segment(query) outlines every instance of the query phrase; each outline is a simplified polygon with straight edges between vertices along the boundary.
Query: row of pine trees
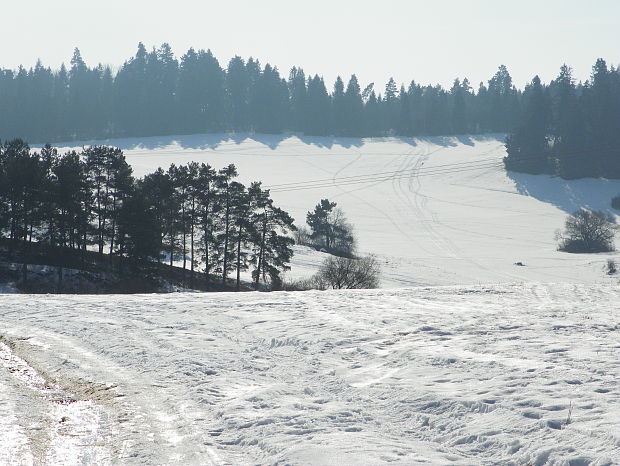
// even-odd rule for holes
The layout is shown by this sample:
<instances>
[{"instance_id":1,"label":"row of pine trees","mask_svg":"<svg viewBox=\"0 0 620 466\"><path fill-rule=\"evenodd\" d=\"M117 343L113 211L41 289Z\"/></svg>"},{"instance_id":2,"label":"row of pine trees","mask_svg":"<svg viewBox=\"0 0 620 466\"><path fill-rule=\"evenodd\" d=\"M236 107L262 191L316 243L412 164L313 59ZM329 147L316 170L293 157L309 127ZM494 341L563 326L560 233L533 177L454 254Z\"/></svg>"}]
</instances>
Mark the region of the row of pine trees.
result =
<instances>
[{"instance_id":1,"label":"row of pine trees","mask_svg":"<svg viewBox=\"0 0 620 466\"><path fill-rule=\"evenodd\" d=\"M590 78L586 83L576 83L570 67L562 66L559 76L548 85L543 85L537 75L523 92L523 113L515 132L507 137L505 165L510 170L535 174L548 174L570 179L587 177L620 178L620 68L608 67L604 59L597 59Z\"/></svg>"},{"instance_id":2,"label":"row of pine trees","mask_svg":"<svg viewBox=\"0 0 620 466\"><path fill-rule=\"evenodd\" d=\"M593 176L620 178L619 142L620 134L620 71L599 58L593 68L591 78L584 83L576 82L569 67L563 65L557 78L546 86L536 76L523 92L515 88L506 66L501 66L487 84L481 83L475 91L467 79L456 79L450 89L413 82L399 88L392 78L381 91L371 84L362 89L354 74L346 84L339 76L330 92L320 75L306 76L301 68L292 68L287 80L271 65L262 66L257 60L234 57L224 69L210 51L189 49L178 61L167 44L149 51L140 43L136 55L124 63L116 73L104 66L88 67L76 48L68 70L64 65L57 72L38 63L32 69L0 70L0 139L19 138L42 143L57 141L119 137L225 132L279 133L293 131L307 135L364 137L389 135L424 136L495 132L512 133L507 142L508 154L506 165L510 170L559 175L566 178Z\"/></svg>"},{"instance_id":3,"label":"row of pine trees","mask_svg":"<svg viewBox=\"0 0 620 466\"><path fill-rule=\"evenodd\" d=\"M247 187L235 180L237 173L234 164L217 170L208 165L193 162L183 166L171 165L167 171L160 169L140 179L135 178L120 149L103 146L94 146L83 149L80 153L73 151L61 154L49 145L36 152L20 139L4 142L0 149L0 237L6 237L11 248L26 248L33 242L74 251L96 250L100 255L109 254L119 257L121 262L136 267L148 260L180 265L193 277L195 271L206 272L208 280L216 275L223 285L232 274L239 288L241 273L251 268L254 285L258 288L261 283L277 281L282 270L286 270L292 255L293 240L286 234L294 228L292 218L284 211L274 205L269 193L257 182Z\"/></svg>"},{"instance_id":4,"label":"row of pine trees","mask_svg":"<svg viewBox=\"0 0 620 466\"><path fill-rule=\"evenodd\" d=\"M79 50L75 50L68 69L63 65L57 72L39 63L32 69L0 70L0 139L19 138L39 143L100 138L224 132L248 132L277 133L292 131L317 136L330 136L439 135L511 131L520 117L521 92L516 89L507 68L502 65L486 85L482 83L474 90L467 79L456 79L450 89L413 82L399 88L392 78L382 90L371 84L362 88L355 75L344 81L339 76L330 90L320 75L307 76L301 68L293 68L285 79L276 68L249 57L246 61L236 55L224 69L210 51L189 49L178 61L168 44L149 51L140 43L137 52L115 72L101 65L88 67Z\"/></svg>"}]
</instances>

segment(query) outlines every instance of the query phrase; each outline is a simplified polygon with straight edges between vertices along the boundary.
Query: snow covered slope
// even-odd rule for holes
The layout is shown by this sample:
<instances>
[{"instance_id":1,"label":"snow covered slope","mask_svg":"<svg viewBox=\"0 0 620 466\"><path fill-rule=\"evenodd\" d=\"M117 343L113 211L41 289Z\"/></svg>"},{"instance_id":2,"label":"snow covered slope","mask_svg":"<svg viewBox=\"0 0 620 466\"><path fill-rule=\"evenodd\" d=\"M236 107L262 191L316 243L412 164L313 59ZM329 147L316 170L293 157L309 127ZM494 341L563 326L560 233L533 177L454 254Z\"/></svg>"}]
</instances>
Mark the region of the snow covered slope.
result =
<instances>
[{"instance_id":1,"label":"snow covered slope","mask_svg":"<svg viewBox=\"0 0 620 466\"><path fill-rule=\"evenodd\" d=\"M0 464L388 464L422 464L599 465L620 463L619 317L620 288L609 285L525 285L439 287L343 292L187 294L116 296L3 296L0 305L0 383Z\"/></svg>"},{"instance_id":2,"label":"snow covered slope","mask_svg":"<svg viewBox=\"0 0 620 466\"><path fill-rule=\"evenodd\" d=\"M383 287L435 284L511 283L525 281L592 283L609 281L603 270L606 260L619 255L572 255L556 251L555 231L562 228L567 214L581 207L609 210L610 198L620 193L620 181L587 180L567 181L551 177L506 173L501 163L505 153L503 136L369 139L327 138L266 135L198 135L188 136L101 141L123 148L129 162L139 176L173 163L204 162L219 168L233 162L238 167L242 181L262 180L265 186L270 187L276 203L292 214L299 224L304 224L306 215L323 197L338 202L355 228L361 252L377 254L383 263ZM293 263L292 276L308 275L309 265L319 263L321 256L302 249ZM524 263L525 267L514 266L516 262Z\"/></svg>"}]
</instances>

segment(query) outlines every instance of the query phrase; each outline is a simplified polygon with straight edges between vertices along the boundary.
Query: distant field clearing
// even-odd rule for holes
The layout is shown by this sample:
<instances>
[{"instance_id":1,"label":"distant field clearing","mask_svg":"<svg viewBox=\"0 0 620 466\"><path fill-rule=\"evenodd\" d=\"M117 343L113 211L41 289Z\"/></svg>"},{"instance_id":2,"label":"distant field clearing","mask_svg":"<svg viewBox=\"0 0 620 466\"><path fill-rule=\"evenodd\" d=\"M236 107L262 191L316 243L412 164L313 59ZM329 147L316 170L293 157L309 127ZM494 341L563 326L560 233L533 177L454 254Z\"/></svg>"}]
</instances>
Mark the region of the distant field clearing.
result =
<instances>
[{"instance_id":1,"label":"distant field clearing","mask_svg":"<svg viewBox=\"0 0 620 466\"><path fill-rule=\"evenodd\" d=\"M188 136L111 140L100 142L122 147L136 175L141 176L161 167L193 161L208 163L218 169L232 162L238 167L241 182L259 180L270 189L277 204L292 214L298 224L304 224L306 213L323 197L337 202L356 229L360 252L378 255L383 265L383 287L396 287L425 284L465 284L530 281L551 282L605 282L611 280L603 271L607 259L618 255L573 255L556 251L555 230L562 228L566 214L583 206L595 209L610 210L610 198L620 193L620 181L586 179L570 181L550 177L506 173L501 162L505 152L502 135L423 138L419 139L395 138L366 139L305 137L268 135L195 135ZM300 248L290 275L296 277L309 274L320 261L321 255ZM526 266L514 266L517 261Z\"/></svg>"}]
</instances>

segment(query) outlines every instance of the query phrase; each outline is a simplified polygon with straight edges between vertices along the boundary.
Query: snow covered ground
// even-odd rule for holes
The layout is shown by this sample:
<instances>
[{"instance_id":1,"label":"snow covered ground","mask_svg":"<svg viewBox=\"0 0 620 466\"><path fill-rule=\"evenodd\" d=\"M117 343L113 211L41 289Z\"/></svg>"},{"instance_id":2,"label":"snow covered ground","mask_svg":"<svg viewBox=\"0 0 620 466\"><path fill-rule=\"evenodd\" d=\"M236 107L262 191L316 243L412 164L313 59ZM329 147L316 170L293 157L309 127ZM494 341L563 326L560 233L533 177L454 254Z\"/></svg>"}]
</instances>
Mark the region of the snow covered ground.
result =
<instances>
[{"instance_id":1,"label":"snow covered ground","mask_svg":"<svg viewBox=\"0 0 620 466\"><path fill-rule=\"evenodd\" d=\"M459 286L338 292L186 294L118 296L47 296L5 295L0 303L0 367L0 405L0 464L388 464L430 464L599 465L620 463L620 321L616 313L620 288L609 284Z\"/></svg>"},{"instance_id":2,"label":"snow covered ground","mask_svg":"<svg viewBox=\"0 0 620 466\"><path fill-rule=\"evenodd\" d=\"M383 287L430 285L509 283L527 281L587 283L610 282L603 269L608 258L620 259L620 255L572 255L556 251L555 231L562 228L567 214L581 207L609 211L611 198L620 193L620 182L590 179L567 181L551 177L506 173L501 162L505 154L502 135L422 138L353 139L241 134L237 135L202 135L97 141L122 147L137 176L141 176L161 167L193 161L209 163L218 169L233 162L238 168L242 182L261 180L271 191L277 204L292 214L299 226L304 224L306 215L323 197L336 201L355 228L361 253L377 254L383 265ZM300 248L293 262L292 278L312 275L323 255ZM515 266L516 261L524 263L524 267Z\"/></svg>"},{"instance_id":3,"label":"snow covered ground","mask_svg":"<svg viewBox=\"0 0 620 466\"><path fill-rule=\"evenodd\" d=\"M500 162L505 153L500 136L417 139L349 139L210 135L105 141L123 148L138 176L173 163L206 162L218 168L234 162L244 182L262 180L278 203L301 223L321 197L337 201L355 226L361 252L376 254L383 265L383 289L368 291L107 296L49 296L1 295L0 310L0 464L388 464L620 465L620 334L618 277L605 275L606 259L619 259L618 254L574 255L557 252L554 231L562 227L566 214L582 206L608 211L611 197L620 193L620 181L590 180L570 181L504 172ZM301 278L314 273L325 254L297 246L290 278Z\"/></svg>"}]
</instances>

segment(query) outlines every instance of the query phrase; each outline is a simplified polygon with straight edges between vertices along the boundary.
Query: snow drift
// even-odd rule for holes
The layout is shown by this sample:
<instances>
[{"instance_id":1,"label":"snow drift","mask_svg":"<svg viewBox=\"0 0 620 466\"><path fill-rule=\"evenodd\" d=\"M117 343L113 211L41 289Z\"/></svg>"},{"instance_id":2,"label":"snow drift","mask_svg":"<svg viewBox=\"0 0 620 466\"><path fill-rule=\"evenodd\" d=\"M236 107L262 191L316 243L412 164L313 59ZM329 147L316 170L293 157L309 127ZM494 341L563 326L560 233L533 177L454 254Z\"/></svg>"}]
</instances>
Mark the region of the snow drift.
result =
<instances>
[{"instance_id":1,"label":"snow drift","mask_svg":"<svg viewBox=\"0 0 620 466\"><path fill-rule=\"evenodd\" d=\"M24 362L46 381L37 385L23 379L19 369L0 373L0 463L183 464L537 464L616 464L620 460L618 335L620 324L615 313L620 290L611 285L527 285L422 288L342 292L185 294L99 297L95 296L5 296L1 303L2 333L14 356ZM63 404L40 388L41 384L73 400ZM0 350L0 364L12 367Z\"/></svg>"}]
</instances>

